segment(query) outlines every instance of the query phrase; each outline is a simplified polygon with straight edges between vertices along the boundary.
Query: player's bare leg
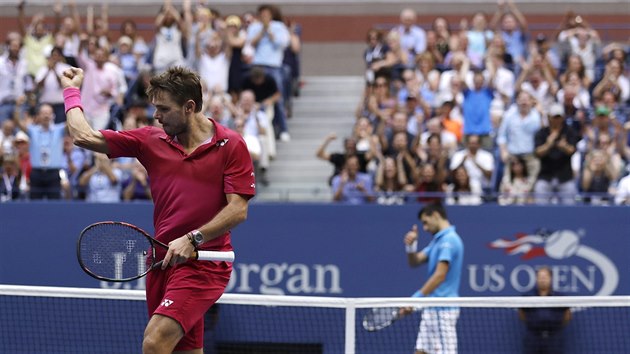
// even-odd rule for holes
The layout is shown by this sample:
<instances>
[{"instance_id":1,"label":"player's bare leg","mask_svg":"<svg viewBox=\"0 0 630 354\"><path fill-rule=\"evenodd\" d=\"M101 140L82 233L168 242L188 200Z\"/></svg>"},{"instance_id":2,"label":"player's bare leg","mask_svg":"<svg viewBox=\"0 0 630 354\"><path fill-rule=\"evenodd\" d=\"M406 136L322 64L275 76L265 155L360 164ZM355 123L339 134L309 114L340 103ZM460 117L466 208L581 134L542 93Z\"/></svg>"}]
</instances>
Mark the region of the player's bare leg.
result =
<instances>
[{"instance_id":1,"label":"player's bare leg","mask_svg":"<svg viewBox=\"0 0 630 354\"><path fill-rule=\"evenodd\" d=\"M143 354L169 354L174 353L173 350L184 334L183 330L178 322L168 317L160 315L154 315L151 318L144 332L143 349ZM203 354L202 348L197 350L176 352L176 353L189 354Z\"/></svg>"}]
</instances>

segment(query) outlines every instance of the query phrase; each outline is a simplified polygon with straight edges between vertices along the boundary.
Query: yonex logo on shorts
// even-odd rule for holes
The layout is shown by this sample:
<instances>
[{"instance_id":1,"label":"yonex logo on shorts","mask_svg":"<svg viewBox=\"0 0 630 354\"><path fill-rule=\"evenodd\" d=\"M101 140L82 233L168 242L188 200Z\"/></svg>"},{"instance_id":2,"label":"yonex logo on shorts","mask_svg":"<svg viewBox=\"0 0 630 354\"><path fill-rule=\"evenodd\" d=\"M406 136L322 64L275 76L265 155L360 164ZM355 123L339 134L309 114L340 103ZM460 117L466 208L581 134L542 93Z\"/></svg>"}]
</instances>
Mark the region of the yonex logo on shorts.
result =
<instances>
[{"instance_id":1,"label":"yonex logo on shorts","mask_svg":"<svg viewBox=\"0 0 630 354\"><path fill-rule=\"evenodd\" d=\"M173 303L173 301L168 299L164 299L161 303L160 306L168 307L169 306Z\"/></svg>"}]
</instances>

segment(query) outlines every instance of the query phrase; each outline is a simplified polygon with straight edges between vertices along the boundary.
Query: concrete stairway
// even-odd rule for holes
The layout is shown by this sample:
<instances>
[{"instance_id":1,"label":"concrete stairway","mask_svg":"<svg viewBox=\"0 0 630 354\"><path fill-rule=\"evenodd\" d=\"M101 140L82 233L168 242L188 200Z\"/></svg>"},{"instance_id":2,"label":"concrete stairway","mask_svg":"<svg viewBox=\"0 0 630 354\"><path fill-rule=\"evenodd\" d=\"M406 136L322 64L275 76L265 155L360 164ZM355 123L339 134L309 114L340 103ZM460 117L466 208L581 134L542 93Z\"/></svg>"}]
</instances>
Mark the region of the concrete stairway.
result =
<instances>
[{"instance_id":1,"label":"concrete stairway","mask_svg":"<svg viewBox=\"0 0 630 354\"><path fill-rule=\"evenodd\" d=\"M288 122L291 138L290 142L277 141L277 156L272 162L267 174L270 184L266 187L259 185L256 200L268 202L280 201L285 202L331 202L332 194L327 181L334 168L329 162L318 160L315 153L327 134L336 132L338 139L329 144L328 151L332 152L341 151L343 137L350 135L355 120L354 113L360 100L364 82L362 77L354 76L314 76L312 77L303 77L304 84L300 97L294 98L293 107L293 116Z\"/></svg>"}]
</instances>

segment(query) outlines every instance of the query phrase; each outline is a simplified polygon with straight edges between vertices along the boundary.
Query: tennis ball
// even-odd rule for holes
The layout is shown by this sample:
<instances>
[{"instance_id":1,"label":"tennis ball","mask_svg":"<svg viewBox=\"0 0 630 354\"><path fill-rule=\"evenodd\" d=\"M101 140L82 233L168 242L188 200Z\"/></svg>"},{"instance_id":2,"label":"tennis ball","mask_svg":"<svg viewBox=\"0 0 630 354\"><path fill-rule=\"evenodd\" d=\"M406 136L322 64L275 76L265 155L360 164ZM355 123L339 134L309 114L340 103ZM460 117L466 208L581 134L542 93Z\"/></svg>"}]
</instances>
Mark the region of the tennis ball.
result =
<instances>
[{"instance_id":1,"label":"tennis ball","mask_svg":"<svg viewBox=\"0 0 630 354\"><path fill-rule=\"evenodd\" d=\"M561 230L555 232L547 238L544 248L547 255L554 259L561 259L571 257L576 253L579 246L579 236L574 232L570 230Z\"/></svg>"}]
</instances>

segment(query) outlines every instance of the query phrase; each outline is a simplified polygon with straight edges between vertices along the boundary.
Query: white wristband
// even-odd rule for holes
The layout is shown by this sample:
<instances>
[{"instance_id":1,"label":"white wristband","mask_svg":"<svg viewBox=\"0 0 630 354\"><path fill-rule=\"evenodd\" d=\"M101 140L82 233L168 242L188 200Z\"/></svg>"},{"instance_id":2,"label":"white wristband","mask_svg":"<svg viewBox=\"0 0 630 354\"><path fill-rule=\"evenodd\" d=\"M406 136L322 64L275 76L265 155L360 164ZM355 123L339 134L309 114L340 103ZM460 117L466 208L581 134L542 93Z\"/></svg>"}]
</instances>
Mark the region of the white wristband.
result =
<instances>
[{"instance_id":1,"label":"white wristband","mask_svg":"<svg viewBox=\"0 0 630 354\"><path fill-rule=\"evenodd\" d=\"M417 241L415 241L410 245L405 245L405 249L407 253L416 253L417 251L417 245L418 245Z\"/></svg>"}]
</instances>

